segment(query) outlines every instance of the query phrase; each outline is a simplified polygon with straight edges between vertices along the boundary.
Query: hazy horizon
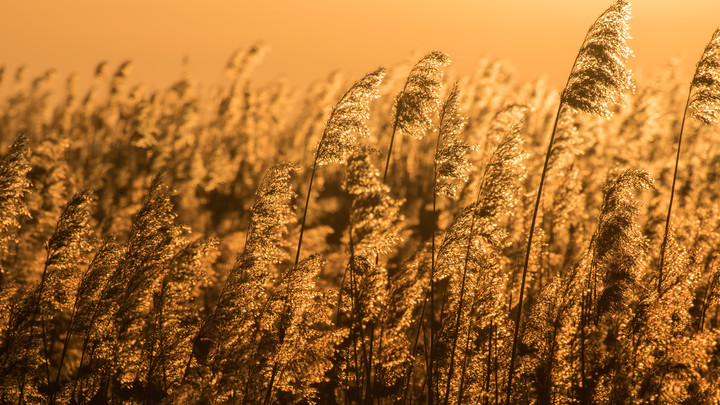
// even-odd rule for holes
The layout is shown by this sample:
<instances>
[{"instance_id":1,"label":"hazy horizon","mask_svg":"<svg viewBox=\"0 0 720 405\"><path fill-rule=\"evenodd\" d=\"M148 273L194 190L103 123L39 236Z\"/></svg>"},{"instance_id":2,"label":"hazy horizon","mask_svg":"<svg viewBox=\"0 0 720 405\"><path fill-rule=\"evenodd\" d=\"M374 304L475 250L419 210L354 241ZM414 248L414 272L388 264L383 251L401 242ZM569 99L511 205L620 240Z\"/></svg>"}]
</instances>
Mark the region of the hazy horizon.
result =
<instances>
[{"instance_id":1,"label":"hazy horizon","mask_svg":"<svg viewBox=\"0 0 720 405\"><path fill-rule=\"evenodd\" d=\"M163 0L147 3L138 0L101 2L78 0L71 3L37 1L11 2L0 5L0 12L5 17L0 32L7 40L0 44L1 62L11 70L24 63L32 77L52 67L63 77L73 72L78 73L82 81L88 81L95 66L101 60L108 60L112 68L125 60L134 60L132 80L155 88L168 85L183 73L183 59L188 58L187 70L200 82L210 84L221 80L224 64L234 51L263 41L271 50L253 76L258 82L285 77L291 84L304 86L339 69L354 78L380 65L390 66L431 50L440 50L450 55L453 61L451 69L459 74L471 73L482 57L508 60L522 81L544 77L557 88L563 84L575 55L590 24L609 4L604 0L581 2L559 0L540 3L526 0L500 2L471 2L464 0L411 2L407 1L349 3L318 0L303 2L243 2L217 1L200 7L191 2ZM720 2L705 0L682 2L639 0L632 2L631 43L635 56L629 63L634 70L651 71L679 57L679 70L688 76L718 22L712 18L720 14Z\"/></svg>"}]
</instances>

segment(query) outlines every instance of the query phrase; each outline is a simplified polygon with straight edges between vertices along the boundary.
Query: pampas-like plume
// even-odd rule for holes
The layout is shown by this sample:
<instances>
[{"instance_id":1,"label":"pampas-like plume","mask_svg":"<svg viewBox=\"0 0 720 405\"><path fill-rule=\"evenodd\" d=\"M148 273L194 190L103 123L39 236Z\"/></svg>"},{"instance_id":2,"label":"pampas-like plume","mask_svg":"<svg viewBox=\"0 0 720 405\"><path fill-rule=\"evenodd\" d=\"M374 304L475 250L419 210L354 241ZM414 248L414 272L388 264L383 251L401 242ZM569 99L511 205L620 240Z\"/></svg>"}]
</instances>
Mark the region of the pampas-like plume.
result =
<instances>
[{"instance_id":1,"label":"pampas-like plume","mask_svg":"<svg viewBox=\"0 0 720 405\"><path fill-rule=\"evenodd\" d=\"M389 187L380 181L379 173L371 161L374 150L366 147L361 147L348 160L346 189L351 199L350 218L354 255L368 256L388 253L392 247L400 241L397 224L401 221L400 208L402 202L391 197Z\"/></svg>"},{"instance_id":2,"label":"pampas-like plume","mask_svg":"<svg viewBox=\"0 0 720 405\"><path fill-rule=\"evenodd\" d=\"M83 363L87 349L94 335L96 339L102 339L101 332L93 325L100 315L100 311L104 308L100 301L101 292L105 289L108 279L117 267L125 253L124 246L111 239L103 244L95 254L88 268L81 276L75 295L73 307L68 325L55 380L56 387L60 381L66 354L70 346L72 336L74 331L83 331L81 355L77 368L83 370ZM60 397L69 397L71 392L62 392ZM75 381L82 377L82 373L76 372ZM71 385L67 385L66 391L70 389Z\"/></svg>"},{"instance_id":3,"label":"pampas-like plume","mask_svg":"<svg viewBox=\"0 0 720 405\"><path fill-rule=\"evenodd\" d=\"M378 97L378 88L385 74L385 68L380 68L368 74L352 86L342 97L333 109L327 123L321 140L317 147L307 193L296 252L295 265L299 262L305 226L315 172L318 166L330 163L344 163L348 155L356 148L357 140L351 135L356 133L366 137L369 131L365 122L369 116L369 104L371 100Z\"/></svg>"},{"instance_id":4,"label":"pampas-like plume","mask_svg":"<svg viewBox=\"0 0 720 405\"><path fill-rule=\"evenodd\" d=\"M29 188L30 184L26 177L30 169L28 158L29 152L26 137L20 133L0 163L0 261L10 252L9 244L18 241L14 231L20 227L19 217L28 216L29 212L22 198ZM4 281L4 271L0 262L0 287Z\"/></svg>"},{"instance_id":5,"label":"pampas-like plume","mask_svg":"<svg viewBox=\"0 0 720 405\"><path fill-rule=\"evenodd\" d=\"M441 52L434 51L426 55L414 66L409 75L402 91L397 96L394 109L395 125L399 131L417 138L422 138L431 126L433 114L438 106L443 73L440 69L451 62L449 56Z\"/></svg>"},{"instance_id":6,"label":"pampas-like plume","mask_svg":"<svg viewBox=\"0 0 720 405\"><path fill-rule=\"evenodd\" d=\"M605 197L602 205L597 229L592 242L591 277L601 276L603 287L597 301L597 317L609 313L618 313L626 310L634 284L639 275L639 270L647 254L648 243L636 221L639 211L639 205L635 200L632 193L634 190L653 189L653 183L646 172L641 170L624 170L615 177L608 180L604 188ZM595 289L594 280L590 286L591 292Z\"/></svg>"},{"instance_id":7,"label":"pampas-like plume","mask_svg":"<svg viewBox=\"0 0 720 405\"><path fill-rule=\"evenodd\" d=\"M126 253L109 279L109 283L101 294L102 315L95 325L103 336L98 355L106 362L106 371L117 384L116 389L128 388L136 378L141 378L147 370L143 369L144 362L143 347L147 342L143 330L146 326L146 315L152 306L152 294L160 284L177 247L183 242L181 235L183 229L175 223L175 215L171 201L172 191L164 184L161 176L157 176L151 184L148 195L142 207L133 219L128 240ZM141 396L145 393L141 390L134 394Z\"/></svg>"},{"instance_id":8,"label":"pampas-like plume","mask_svg":"<svg viewBox=\"0 0 720 405\"><path fill-rule=\"evenodd\" d=\"M626 0L616 0L595 22L589 30L578 54L566 86L561 97L561 103L574 110L581 111L607 118L613 115L615 107L622 106L624 94L634 89L631 73L626 66L627 60L632 53L627 44L629 26L628 21L630 17L630 3Z\"/></svg>"},{"instance_id":9,"label":"pampas-like plume","mask_svg":"<svg viewBox=\"0 0 720 405\"><path fill-rule=\"evenodd\" d=\"M357 146L356 134L362 137L370 136L366 122L369 117L370 101L379 96L378 87L385 75L385 68L380 68L368 74L358 81L347 91L333 108L327 123L321 140L317 147L316 153L317 164L322 166L331 163L345 163L348 156Z\"/></svg>"},{"instance_id":10,"label":"pampas-like plume","mask_svg":"<svg viewBox=\"0 0 720 405\"><path fill-rule=\"evenodd\" d=\"M91 197L88 192L76 194L67 204L47 245L47 257L40 282L24 299L32 301L31 307L27 308L24 303L16 308L33 309L25 319L20 318L18 324L12 325L14 341L6 342L8 352L13 353L23 360L22 366L18 367L24 373L30 372L37 357L33 353L35 349L18 346L19 343L32 346L42 342L45 378L48 385L51 381L49 366L51 353L47 344L46 323L56 311L65 309L69 294L76 289L78 279L77 268L83 261L91 246L88 240L90 235L89 224L89 208ZM23 375L23 381L29 376ZM19 399L23 399L22 391Z\"/></svg>"},{"instance_id":11,"label":"pampas-like plume","mask_svg":"<svg viewBox=\"0 0 720 405\"><path fill-rule=\"evenodd\" d=\"M288 225L295 221L292 203L295 197L291 182L291 173L300 169L296 164L284 162L275 165L268 170L256 193L255 200L251 208L250 221L244 251L229 274L216 308L213 323L223 331L229 333L236 328L242 329L243 323L252 320L256 317L265 296L265 285L271 281L267 266L278 263L287 258L285 236L288 232ZM231 341L222 341L222 345L234 343Z\"/></svg>"},{"instance_id":12,"label":"pampas-like plume","mask_svg":"<svg viewBox=\"0 0 720 405\"><path fill-rule=\"evenodd\" d=\"M633 196L636 191L653 188L653 183L646 171L640 170L625 170L609 175L603 188L604 196L597 227L590 244L589 253L589 270L585 279L585 292L581 301L580 338L580 372L581 386L579 390L580 401L584 402L596 395L602 385L606 384L605 378L609 372L608 362L616 361L622 354L617 345L611 341L619 328L626 322L632 311L632 303L638 298L640 273L647 260L649 243L643 234L637 221L640 205ZM605 393L611 402L617 402L616 393ZM605 347L601 349L601 342L606 343Z\"/></svg>"},{"instance_id":13,"label":"pampas-like plume","mask_svg":"<svg viewBox=\"0 0 720 405\"><path fill-rule=\"evenodd\" d=\"M245 249L242 257L243 265L248 267L263 266L273 263L277 263L286 258L288 244L283 238L288 232L287 226L296 221L292 203L296 194L292 191L291 176L292 172L299 170L299 166L293 163L282 162L271 167L267 172L256 193L255 200L251 208L251 217Z\"/></svg>"},{"instance_id":14,"label":"pampas-like plume","mask_svg":"<svg viewBox=\"0 0 720 405\"><path fill-rule=\"evenodd\" d=\"M473 327L473 321L484 327L498 319L503 303L502 278L499 254L506 236L505 230L498 227L497 223L501 216L511 211L517 202L525 172L522 162L526 155L521 149L522 141L520 134L524 127L524 115L512 123L507 134L498 146L487 165L478 193L476 202L461 211L449 229L439 249L436 275L436 280L449 277L448 294L443 312L443 322L431 356L438 369L430 371L438 374L434 384L439 385L440 376L445 378L444 402L448 403L451 392L457 392L460 401L466 388L464 384L468 365L471 361L468 352L464 349L463 371L459 379L454 377L457 345L460 336L468 345L472 340L469 334L477 331L478 326ZM517 117L518 109L512 106L499 115L498 119L506 119L509 114ZM465 302L467 291L471 291L472 305L466 308ZM432 388L439 396L440 388Z\"/></svg>"},{"instance_id":15,"label":"pampas-like plume","mask_svg":"<svg viewBox=\"0 0 720 405\"><path fill-rule=\"evenodd\" d=\"M593 114L608 118L614 113L612 109L621 105L624 94L633 88L630 72L625 64L632 51L627 46L630 12L630 6L628 0L615 0L612 6L601 15L590 28L578 54L561 97L550 138L541 175L531 221L519 293L518 309L516 317L506 396L506 403L510 405L515 360L522 314L522 308L526 278L533 242L538 211L541 203L543 189L553 149L553 144L561 115L564 108Z\"/></svg>"},{"instance_id":16,"label":"pampas-like plume","mask_svg":"<svg viewBox=\"0 0 720 405\"><path fill-rule=\"evenodd\" d=\"M522 363L526 371L521 377L530 386L534 387L538 403L551 404L554 400L571 401L567 394L571 385L572 347L568 342L574 338L575 330L575 322L579 314L578 302L581 298L585 287L584 283L589 265L588 254L584 254L578 263L564 275L557 274L541 291L524 326L523 342L527 349Z\"/></svg>"},{"instance_id":17,"label":"pampas-like plume","mask_svg":"<svg viewBox=\"0 0 720 405\"><path fill-rule=\"evenodd\" d=\"M259 325L262 334L257 345L255 363L251 366L248 386L262 389L266 375L270 374L270 381L266 388L264 404L268 404L275 388L292 397L294 403L312 399L316 392L314 385L323 381L327 370L332 366L331 359L335 351L334 347L344 332L331 328L331 317L335 294L324 294L315 290L315 279L325 265L325 259L320 254L313 254L283 275L282 280L266 304L266 309ZM247 402L257 402L260 398L251 392L243 399Z\"/></svg>"},{"instance_id":18,"label":"pampas-like plume","mask_svg":"<svg viewBox=\"0 0 720 405\"><path fill-rule=\"evenodd\" d=\"M439 131L435 159L435 175L437 179L435 194L446 195L454 198L461 183L467 180L467 171L470 166L466 155L473 149L459 138L467 119L460 114L458 85L455 83L441 111Z\"/></svg>"},{"instance_id":19,"label":"pampas-like plume","mask_svg":"<svg viewBox=\"0 0 720 405\"><path fill-rule=\"evenodd\" d=\"M516 106L507 108L496 116L496 120L504 121L510 116L515 117L514 121L510 122L505 136L497 147L486 167L478 193L477 200L471 205L463 209L456 217L453 223L448 230L442 242L438 253L435 279L440 280L452 275L455 270L463 267L468 241L478 236L473 234L470 230L472 223L482 217L489 227L485 232L486 236L504 232L492 228L500 215L511 211L518 202L518 195L526 174L522 161L527 157L527 153L522 150L523 139L520 135L524 125L524 116Z\"/></svg>"},{"instance_id":20,"label":"pampas-like plume","mask_svg":"<svg viewBox=\"0 0 720 405\"><path fill-rule=\"evenodd\" d=\"M440 119L440 124L434 160L434 172L432 218L435 218L437 198L438 194L444 194L454 198L457 193L460 183L467 180L466 172L470 165L467 159L467 155L471 148L458 137L467 121L460 113L459 98L459 90L456 82L442 109ZM432 344L434 340L435 324L434 280L435 264L435 247L436 225L433 219L431 237L431 267L429 281L430 309L429 313L430 333L430 352L432 352ZM429 397L433 396L432 372L428 372ZM428 371L432 370L432 357L428 363Z\"/></svg>"},{"instance_id":21,"label":"pampas-like plume","mask_svg":"<svg viewBox=\"0 0 720 405\"><path fill-rule=\"evenodd\" d=\"M717 122L717 116L720 111L720 28L714 32L711 40L705 49L697 66L695 74L690 86L678 137L678 142L670 197L665 225L663 240L661 247L658 283L658 293L661 293L666 246L670 227L673 202L682 142L682 136L688 109L692 109L691 115L708 126Z\"/></svg>"},{"instance_id":22,"label":"pampas-like plume","mask_svg":"<svg viewBox=\"0 0 720 405\"><path fill-rule=\"evenodd\" d=\"M387 175L393 147L394 139L397 132L405 133L419 139L423 137L432 124L433 114L438 106L443 73L441 68L450 64L449 56L441 52L435 51L426 55L414 66L409 74L403 89L396 98L394 106L394 122L383 177L383 182L387 181Z\"/></svg>"},{"instance_id":23,"label":"pampas-like plume","mask_svg":"<svg viewBox=\"0 0 720 405\"><path fill-rule=\"evenodd\" d=\"M47 256L43 278L47 285L47 291L51 296L47 298L50 314L57 309L65 309L70 299L69 294L76 290L80 279L80 273L77 268L84 263L85 257L92 248L91 242L92 232L90 228L90 207L94 197L90 192L84 191L74 195L63 210L56 227L55 231L48 241L46 246Z\"/></svg>"},{"instance_id":24,"label":"pampas-like plume","mask_svg":"<svg viewBox=\"0 0 720 405\"><path fill-rule=\"evenodd\" d=\"M690 99L689 106L692 110L692 116L705 124L710 125L717 122L720 111L720 27L714 33L711 40L706 47L698 64L696 70L691 86L695 91Z\"/></svg>"},{"instance_id":25,"label":"pampas-like plume","mask_svg":"<svg viewBox=\"0 0 720 405\"><path fill-rule=\"evenodd\" d=\"M366 329L369 336L369 355L364 368L366 395L368 399L373 397L371 378L373 367L373 343L376 325L381 325L381 313L385 305L387 274L386 269L378 265L377 258L380 254L388 253L400 240L398 225L402 220L400 209L402 202L391 197L389 187L380 180L378 171L370 160L375 150L368 147L360 147L348 160L346 188L351 201L349 225L350 262L348 266L351 287L349 293L354 306L354 329L351 337L356 345L358 334L365 348L364 337ZM375 257L374 264L370 261Z\"/></svg>"},{"instance_id":26,"label":"pampas-like plume","mask_svg":"<svg viewBox=\"0 0 720 405\"><path fill-rule=\"evenodd\" d=\"M147 375L146 379L149 386L161 394L172 394L182 378L184 362L188 351L192 349L193 339L198 330L199 322L198 290L208 283L206 268L215 255L218 243L216 239L205 240L201 239L187 245L169 261L168 270L153 297L153 312L154 322L151 330L154 335L149 341L145 356Z\"/></svg>"},{"instance_id":27,"label":"pampas-like plume","mask_svg":"<svg viewBox=\"0 0 720 405\"><path fill-rule=\"evenodd\" d=\"M295 221L292 203L295 197L291 182L291 173L300 168L295 164L283 162L271 167L266 173L256 193L255 200L251 208L250 221L244 250L231 270L224 285L214 311L199 329L193 340L194 344L185 366L184 381L186 381L194 358L203 366L209 358L214 372L219 372L224 369L238 371L247 374L247 367L238 367L238 364L248 365L252 363L252 347L255 337L251 336L262 311L262 306L267 297L266 287L272 281L267 266L286 260L287 244L283 237L288 233L287 225ZM247 376L225 375L235 384L234 388L238 388L241 380ZM210 345L214 345L215 349L212 353Z\"/></svg>"}]
</instances>

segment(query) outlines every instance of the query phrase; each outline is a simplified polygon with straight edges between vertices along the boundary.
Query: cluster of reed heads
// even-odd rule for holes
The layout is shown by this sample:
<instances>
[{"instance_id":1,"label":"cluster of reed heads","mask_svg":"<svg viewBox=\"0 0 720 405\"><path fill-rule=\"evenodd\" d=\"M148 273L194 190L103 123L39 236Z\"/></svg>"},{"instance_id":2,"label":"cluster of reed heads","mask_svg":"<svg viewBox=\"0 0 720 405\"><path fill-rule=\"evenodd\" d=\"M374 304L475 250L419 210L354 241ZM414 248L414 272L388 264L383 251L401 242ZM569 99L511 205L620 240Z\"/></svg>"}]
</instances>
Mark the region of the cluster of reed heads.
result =
<instances>
[{"instance_id":1,"label":"cluster of reed heads","mask_svg":"<svg viewBox=\"0 0 720 405\"><path fill-rule=\"evenodd\" d=\"M51 91L52 71L28 82L21 67L0 86L0 403L83 403L564 404L717 404L720 400L720 168L717 119L720 108L720 29L713 34L690 81L673 66L634 80L627 66L630 6L626 0L616 0L590 27L560 95L541 81L518 83L506 63L485 59L473 76L447 78L448 55L433 51L413 63L371 71L352 85L337 73L301 91L280 82L258 85L250 77L266 50L261 45L236 53L227 64L228 84L203 88L187 75L165 90L149 91L128 85L131 64L126 62L109 75L107 63L98 65L90 91L79 97L75 77L69 77L65 93Z\"/></svg>"}]
</instances>

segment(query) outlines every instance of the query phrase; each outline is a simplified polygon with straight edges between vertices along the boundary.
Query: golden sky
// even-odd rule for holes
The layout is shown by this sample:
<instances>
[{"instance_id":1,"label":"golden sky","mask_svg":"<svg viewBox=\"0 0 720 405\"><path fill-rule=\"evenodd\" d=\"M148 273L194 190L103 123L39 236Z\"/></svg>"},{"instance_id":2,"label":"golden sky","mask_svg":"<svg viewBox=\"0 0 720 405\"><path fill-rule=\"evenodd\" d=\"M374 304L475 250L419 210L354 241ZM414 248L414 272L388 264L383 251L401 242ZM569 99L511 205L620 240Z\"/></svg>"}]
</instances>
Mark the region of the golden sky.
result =
<instances>
[{"instance_id":1,"label":"golden sky","mask_svg":"<svg viewBox=\"0 0 720 405\"><path fill-rule=\"evenodd\" d=\"M451 56L455 70L460 73L470 73L482 56L505 58L515 66L520 77L526 79L547 76L557 87L563 84L586 31L598 15L611 4L609 0L316 0L213 0L206 1L172 0L1 0L0 5L0 63L12 69L22 63L27 64L31 74L38 74L48 68L56 68L62 76L75 71L88 78L97 62L108 59L113 66L128 58L136 62L132 77L153 87L167 85L179 77L184 55L189 57L189 71L202 82L213 83L221 79L225 61L235 49L247 47L261 40L272 48L255 75L261 81L283 76L293 83L304 85L339 69L354 77L382 65L391 65L407 58L412 52L443 51ZM705 45L720 22L720 0L632 0L631 43L635 56L631 62L633 68L647 70L664 66L672 57L681 57L681 67L690 74Z\"/></svg>"}]
</instances>

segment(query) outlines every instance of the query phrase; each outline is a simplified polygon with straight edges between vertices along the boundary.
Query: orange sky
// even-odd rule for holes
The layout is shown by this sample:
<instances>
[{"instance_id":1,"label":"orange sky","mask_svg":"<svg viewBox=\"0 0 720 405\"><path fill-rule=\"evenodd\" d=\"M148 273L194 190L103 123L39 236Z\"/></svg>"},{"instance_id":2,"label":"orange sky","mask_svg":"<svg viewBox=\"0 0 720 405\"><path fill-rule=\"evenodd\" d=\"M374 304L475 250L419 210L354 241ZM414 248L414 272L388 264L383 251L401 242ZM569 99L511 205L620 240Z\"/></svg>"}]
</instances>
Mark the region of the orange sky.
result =
<instances>
[{"instance_id":1,"label":"orange sky","mask_svg":"<svg viewBox=\"0 0 720 405\"><path fill-rule=\"evenodd\" d=\"M214 83L222 77L222 69L231 52L262 40L272 48L255 75L260 81L284 76L292 83L304 85L338 68L354 78L380 65L391 65L404 59L413 51L442 50L452 57L456 71L466 73L472 70L481 56L505 58L515 65L519 76L527 80L545 75L558 87L563 84L585 32L599 14L610 4L609 0L305 0L209 0L204 2L184 0L2 0L0 4L0 63L12 68L26 62L32 75L54 66L62 76L74 71L88 78L96 63L104 59L116 64L126 59L136 61L132 77L153 87L169 84L180 75L183 56L188 55L190 72L202 82ZM647 69L663 66L673 55L682 58L682 66L689 74L715 28L720 24L720 0L632 0L633 67Z\"/></svg>"}]
</instances>

